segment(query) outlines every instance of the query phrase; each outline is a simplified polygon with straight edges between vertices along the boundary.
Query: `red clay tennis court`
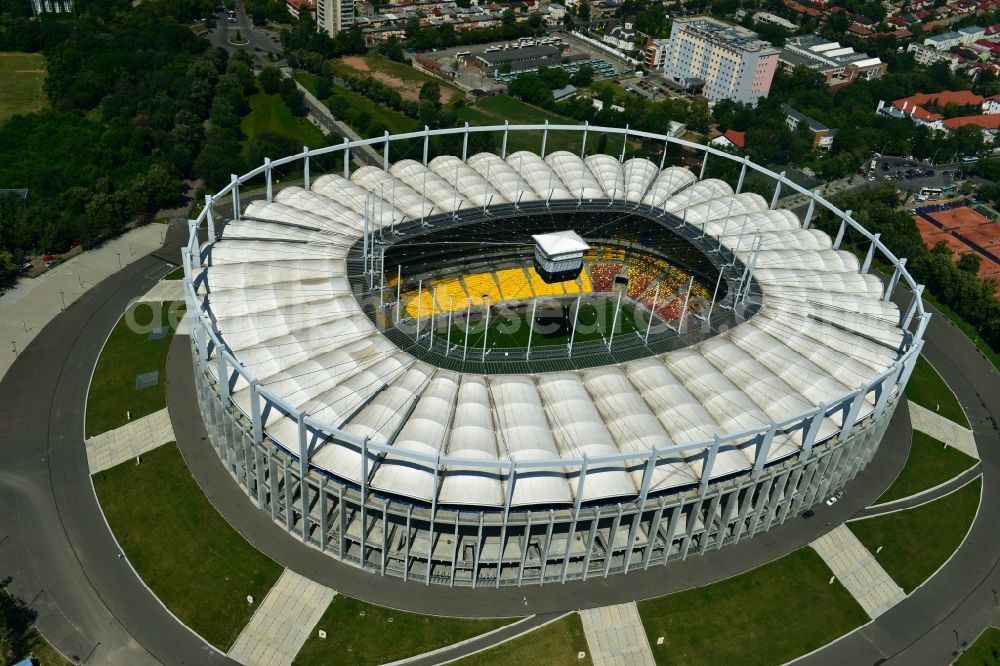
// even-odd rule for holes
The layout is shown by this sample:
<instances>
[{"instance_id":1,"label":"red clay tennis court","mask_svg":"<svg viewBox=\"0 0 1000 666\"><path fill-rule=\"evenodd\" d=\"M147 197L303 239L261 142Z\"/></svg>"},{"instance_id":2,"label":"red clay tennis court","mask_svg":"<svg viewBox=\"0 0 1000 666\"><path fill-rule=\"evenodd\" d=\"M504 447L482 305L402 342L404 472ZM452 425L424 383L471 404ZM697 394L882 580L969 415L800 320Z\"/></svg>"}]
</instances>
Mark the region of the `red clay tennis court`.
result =
<instances>
[{"instance_id":1,"label":"red clay tennis court","mask_svg":"<svg viewBox=\"0 0 1000 666\"><path fill-rule=\"evenodd\" d=\"M1000 256L1000 223L993 222L986 216L968 206L964 206L944 210L932 211L925 208L920 210L925 215L938 224L933 223L920 214L916 215L914 219L923 240L930 247L943 240L956 256L963 253L973 252L981 255L981 265L978 273L979 277L992 280L997 286L997 293L1000 297L1000 264L981 252L975 246L979 246L996 256Z\"/></svg>"}]
</instances>

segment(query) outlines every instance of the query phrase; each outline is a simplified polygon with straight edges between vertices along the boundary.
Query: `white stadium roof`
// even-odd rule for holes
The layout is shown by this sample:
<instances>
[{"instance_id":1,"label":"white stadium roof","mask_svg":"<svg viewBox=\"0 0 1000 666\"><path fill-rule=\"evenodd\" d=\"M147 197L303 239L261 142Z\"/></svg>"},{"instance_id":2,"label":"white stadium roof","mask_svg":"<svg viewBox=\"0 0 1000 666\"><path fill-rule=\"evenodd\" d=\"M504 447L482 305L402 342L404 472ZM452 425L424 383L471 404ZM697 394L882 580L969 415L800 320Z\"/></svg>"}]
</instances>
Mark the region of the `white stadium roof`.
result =
<instances>
[{"instance_id":1,"label":"white stadium roof","mask_svg":"<svg viewBox=\"0 0 1000 666\"><path fill-rule=\"evenodd\" d=\"M233 356L269 391L315 419L362 438L404 450L471 460L549 460L591 458L705 441L717 435L747 431L830 402L874 379L895 363L903 335L896 306L882 299L882 285L875 277L861 273L854 255L834 249L827 234L803 227L791 211L770 209L758 194L735 194L723 180L698 181L689 171L674 166L661 171L648 160L554 153L543 158L524 150L503 158L483 152L467 160L439 156L426 166L411 160L398 161L387 173L370 165L356 170L348 181L335 174L317 178L310 191L288 186L271 201L252 201L241 219L228 223L215 243L198 292ZM583 198L624 200L660 207L715 237L745 263L760 239L754 275L764 294L759 314L730 330L678 351L602 367L533 374L464 374L430 365L400 350L376 329L355 298L347 279L346 255L362 233L366 211L378 228L453 210L499 203ZM439 503L499 507L511 491L511 507L574 502L577 467L557 464L519 477L511 490L501 472L452 466L445 469L436 495ZM429 503L436 490L432 470L390 453L369 460L370 488ZM583 502L637 494L644 469L623 462L604 464L587 471ZM654 467L651 492L699 481L705 456L694 448ZM362 454L354 448L319 442L309 463L360 485ZM291 452L298 452L298 423L275 407L262 415L269 436ZM755 443L720 450L711 472L714 477L748 470L755 461ZM767 460L786 458L801 446L802 431L776 436ZM232 388L235 403L249 415L250 387L240 378ZM832 436L842 425L842 411L827 417L818 438ZM875 407L871 393L857 418L865 418Z\"/></svg>"}]
</instances>

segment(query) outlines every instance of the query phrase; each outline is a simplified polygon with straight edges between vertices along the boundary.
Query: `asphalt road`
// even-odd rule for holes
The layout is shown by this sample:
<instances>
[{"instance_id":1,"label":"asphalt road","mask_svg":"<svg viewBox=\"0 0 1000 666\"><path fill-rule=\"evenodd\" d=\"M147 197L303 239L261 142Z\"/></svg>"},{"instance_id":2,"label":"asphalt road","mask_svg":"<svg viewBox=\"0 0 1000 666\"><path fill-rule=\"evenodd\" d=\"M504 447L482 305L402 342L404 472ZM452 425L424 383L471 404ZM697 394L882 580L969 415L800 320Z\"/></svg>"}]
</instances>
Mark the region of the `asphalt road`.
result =
<instances>
[{"instance_id":1,"label":"asphalt road","mask_svg":"<svg viewBox=\"0 0 1000 666\"><path fill-rule=\"evenodd\" d=\"M228 13L222 12L216 16L216 26L206 36L212 45L223 48L231 52L241 50L250 53L263 62L261 57L267 52L283 58L283 49L280 41L273 40L271 32L260 30L255 27L251 18L247 15L242 0L236 0L234 9L236 22L231 24L228 19ZM241 38L248 41L247 45L238 46L230 44L228 40L235 38L238 31Z\"/></svg>"},{"instance_id":2,"label":"asphalt road","mask_svg":"<svg viewBox=\"0 0 1000 666\"><path fill-rule=\"evenodd\" d=\"M904 600L873 622L802 662L812 664L876 664L885 660L901 664L947 664L952 662L960 649L973 642L985 626L1000 626L1000 610L994 590L1000 590L1000 530L998 524L1000 511L1000 430L996 427L1000 420L1000 378L993 367L961 332L942 315L935 313L928 328L924 354L949 384L965 409L975 432L984 480L980 509L966 540L939 572Z\"/></svg>"},{"instance_id":3,"label":"asphalt road","mask_svg":"<svg viewBox=\"0 0 1000 666\"><path fill-rule=\"evenodd\" d=\"M98 284L52 321L19 356L0 384L0 444L4 464L0 474L0 576L8 581L8 589L37 614L36 625L49 641L67 655L86 663L125 664L216 662L226 660L172 617L134 574L107 527L93 491L83 441L85 399L92 370L107 335L131 300L148 290L172 266L158 254L148 255ZM182 223L170 226L164 246L173 262L188 232Z\"/></svg>"},{"instance_id":4,"label":"asphalt road","mask_svg":"<svg viewBox=\"0 0 1000 666\"><path fill-rule=\"evenodd\" d=\"M100 512L88 476L82 429L85 397L90 374L108 331L132 298L146 291L169 266L161 257L150 255L100 283L39 334L0 383L0 420L7 433L2 442L5 465L0 476L0 577L10 577L10 589L38 613L37 624L47 638L63 651L93 663L138 664L154 662L185 663L225 660L168 614L122 559ZM172 419L183 454L201 486L231 524L277 561L343 593L397 608L455 615L541 615L647 597L704 584L750 569L809 542L870 504L892 481L904 462L910 442L907 410L899 408L876 458L847 488L847 495L832 507L819 504L812 519L792 518L784 525L746 542L685 561L609 579L518 589L472 589L421 585L361 572L293 539L250 503L206 443L194 396L187 337L177 336L168 359L167 387ZM948 564L917 592L874 622L805 660L825 664L873 664L885 659L907 664L945 664L962 642L971 642L983 627L1000 621L991 589L999 589L1000 530L995 529L1000 496L995 480L1000 472L1000 405L988 403L1000 392L998 377L965 337L942 317L935 317L928 331L927 355L956 392L968 412L979 441L985 482L983 507L967 540ZM166 248L178 248L186 231L177 225L169 231Z\"/></svg>"}]
</instances>

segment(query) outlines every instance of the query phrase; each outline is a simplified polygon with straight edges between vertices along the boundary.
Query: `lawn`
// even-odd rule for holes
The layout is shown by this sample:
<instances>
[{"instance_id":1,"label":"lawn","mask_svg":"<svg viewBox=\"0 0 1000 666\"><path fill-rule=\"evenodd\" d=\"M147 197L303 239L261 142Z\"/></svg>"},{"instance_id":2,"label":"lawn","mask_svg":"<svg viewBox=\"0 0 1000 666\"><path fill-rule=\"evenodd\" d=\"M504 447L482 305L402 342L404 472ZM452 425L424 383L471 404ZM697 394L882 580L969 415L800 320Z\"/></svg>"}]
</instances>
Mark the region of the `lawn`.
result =
<instances>
[{"instance_id":1,"label":"lawn","mask_svg":"<svg viewBox=\"0 0 1000 666\"><path fill-rule=\"evenodd\" d=\"M458 120L474 125L503 125L505 120L513 124L541 124L548 120L550 124L581 125L578 121L526 103L506 95L499 95L485 99L474 106L457 109L456 113ZM550 130L546 144L546 154L562 150L579 154L582 147L582 131L562 132ZM526 150L538 153L541 148L542 131L527 132L510 132L508 143L508 154L521 150ZM622 147L622 139L608 135L602 144L602 135L592 131L587 138L587 154L602 152L613 155L619 155ZM640 144L630 141L630 148L636 148ZM501 139L499 133L496 138L498 147Z\"/></svg>"},{"instance_id":2,"label":"lawn","mask_svg":"<svg viewBox=\"0 0 1000 666\"><path fill-rule=\"evenodd\" d=\"M709 585L637 603L657 664L780 664L818 648L868 621L868 615L839 582L830 583L832 572L812 548L802 548L780 559L738 576ZM660 636L665 638L662 645L656 645Z\"/></svg>"},{"instance_id":3,"label":"lawn","mask_svg":"<svg viewBox=\"0 0 1000 666\"><path fill-rule=\"evenodd\" d=\"M188 469L176 445L169 443L143 455L140 466L130 461L94 475L93 482L100 503L110 526L124 553L144 581L164 604L188 626L224 653L230 648L282 571L281 567L256 549L228 524L207 499ZM246 601L248 594L255 599L252 605Z\"/></svg>"},{"instance_id":4,"label":"lawn","mask_svg":"<svg viewBox=\"0 0 1000 666\"><path fill-rule=\"evenodd\" d=\"M539 664L555 666L586 665L593 664L579 614L574 612L521 637L513 639L495 647L454 662L454 666L517 666ZM577 659L578 652L586 652L586 659Z\"/></svg>"},{"instance_id":5,"label":"lawn","mask_svg":"<svg viewBox=\"0 0 1000 666\"><path fill-rule=\"evenodd\" d=\"M875 503L883 503L910 496L938 485L953 478L973 466L977 462L974 458L919 431L913 431L913 440L905 466L887 491Z\"/></svg>"},{"instance_id":6,"label":"lawn","mask_svg":"<svg viewBox=\"0 0 1000 666\"><path fill-rule=\"evenodd\" d=\"M13 115L30 113L41 109L45 103L45 97L43 89L46 74L44 58L39 53L0 52L0 124Z\"/></svg>"},{"instance_id":7,"label":"lawn","mask_svg":"<svg viewBox=\"0 0 1000 666\"><path fill-rule=\"evenodd\" d=\"M184 276L184 270L183 266L180 266L170 272L161 279L165 280L182 280Z\"/></svg>"},{"instance_id":8,"label":"lawn","mask_svg":"<svg viewBox=\"0 0 1000 666\"><path fill-rule=\"evenodd\" d=\"M527 304L514 311L502 306L497 308L491 316L487 342L489 348L527 348L532 305ZM574 344L595 340L606 340L612 328L616 303L612 299L591 298L594 302L581 302ZM538 324L531 336L532 346L567 345L570 337L569 327L561 322ZM634 309L623 302L617 322L615 336L628 335L645 330L636 322ZM483 322L477 312L470 318L469 347L481 348L483 344ZM451 342L460 346L465 344L465 326L463 322L452 327ZM565 312L556 311L557 320L565 316L567 323L575 307L575 300L562 300ZM443 341L447 336L447 325L436 332ZM536 318L541 318L544 307L536 309ZM446 316L438 315L440 323ZM460 312L460 318L464 320L464 312Z\"/></svg>"},{"instance_id":9,"label":"lawn","mask_svg":"<svg viewBox=\"0 0 1000 666\"><path fill-rule=\"evenodd\" d=\"M955 666L1000 666L1000 629L993 627L988 627L980 636L955 662Z\"/></svg>"},{"instance_id":10,"label":"lawn","mask_svg":"<svg viewBox=\"0 0 1000 666\"><path fill-rule=\"evenodd\" d=\"M906 388L906 395L908 399L966 428L970 427L968 420L957 399L945 382L933 367L924 357L920 355Z\"/></svg>"},{"instance_id":11,"label":"lawn","mask_svg":"<svg viewBox=\"0 0 1000 666\"><path fill-rule=\"evenodd\" d=\"M961 544L977 511L980 499L981 479L976 480L942 498L912 509L861 520L849 522L848 526L907 595L935 572Z\"/></svg>"},{"instance_id":12,"label":"lawn","mask_svg":"<svg viewBox=\"0 0 1000 666\"><path fill-rule=\"evenodd\" d=\"M258 135L265 132L283 135L296 142L296 145L318 148L326 145L326 140L322 132L306 119L294 116L278 94L269 95L259 91L248 99L252 111L241 122L241 128L247 138L244 144L244 149L256 140Z\"/></svg>"},{"instance_id":13,"label":"lawn","mask_svg":"<svg viewBox=\"0 0 1000 666\"><path fill-rule=\"evenodd\" d=\"M128 310L113 329L98 360L91 383L86 406L86 437L91 437L125 425L128 421L127 411L133 420L143 417L165 408L165 375L167 354L174 330L184 312L184 303L139 303ZM159 375L155 385L136 390L136 376L158 370ZM161 327L166 327L165 335L153 340Z\"/></svg>"},{"instance_id":14,"label":"lawn","mask_svg":"<svg viewBox=\"0 0 1000 666\"><path fill-rule=\"evenodd\" d=\"M441 89L441 104L447 104L466 97L464 91L450 83L429 75L407 64L394 61L376 52L370 52L363 57L352 56L331 60L331 67L336 75L342 77L362 77L371 76L382 83L395 87L406 98L416 101L421 87L428 82L437 83Z\"/></svg>"},{"instance_id":15,"label":"lawn","mask_svg":"<svg viewBox=\"0 0 1000 666\"><path fill-rule=\"evenodd\" d=\"M300 650L294 662L298 666L330 664L362 666L387 663L438 649L473 637L512 623L515 619L471 619L430 616L392 610L338 594L333 600L318 623L316 629ZM325 639L320 639L317 632L324 628L329 636Z\"/></svg>"},{"instance_id":16,"label":"lawn","mask_svg":"<svg viewBox=\"0 0 1000 666\"><path fill-rule=\"evenodd\" d=\"M343 99L354 114L367 114L373 121L381 124L392 134L406 133L422 129L417 120L384 106L379 105L367 98L338 85L332 85L334 95ZM354 127L362 138L366 138L364 134Z\"/></svg>"}]
</instances>

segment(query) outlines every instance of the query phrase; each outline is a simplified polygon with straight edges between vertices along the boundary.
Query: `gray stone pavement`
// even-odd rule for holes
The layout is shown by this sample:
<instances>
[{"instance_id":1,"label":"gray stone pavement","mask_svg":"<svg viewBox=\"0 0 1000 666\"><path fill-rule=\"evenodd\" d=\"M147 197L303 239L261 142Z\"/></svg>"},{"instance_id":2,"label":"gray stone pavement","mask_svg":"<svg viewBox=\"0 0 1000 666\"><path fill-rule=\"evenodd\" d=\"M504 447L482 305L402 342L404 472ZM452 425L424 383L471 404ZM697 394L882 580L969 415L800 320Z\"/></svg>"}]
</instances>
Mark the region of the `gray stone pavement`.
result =
<instances>
[{"instance_id":1,"label":"gray stone pavement","mask_svg":"<svg viewBox=\"0 0 1000 666\"><path fill-rule=\"evenodd\" d=\"M810 544L830 568L834 575L862 607L869 616L874 619L906 597L902 590L846 525L841 525Z\"/></svg>"},{"instance_id":2,"label":"gray stone pavement","mask_svg":"<svg viewBox=\"0 0 1000 666\"><path fill-rule=\"evenodd\" d=\"M137 228L94 249L84 252L49 270L38 277L21 279L16 286L0 296L0 361L0 379L4 376L18 354L22 353L44 327L66 308L70 307L89 289L109 276L120 271L119 258L123 269L163 245L167 225L153 223ZM167 266L155 265L150 269L157 278L171 269ZM180 261L179 252L175 260Z\"/></svg>"},{"instance_id":3,"label":"gray stone pavement","mask_svg":"<svg viewBox=\"0 0 1000 666\"><path fill-rule=\"evenodd\" d=\"M913 428L963 452L972 457L979 459L979 455L973 431L965 428L954 422L930 410L910 401L909 406Z\"/></svg>"},{"instance_id":4,"label":"gray stone pavement","mask_svg":"<svg viewBox=\"0 0 1000 666\"><path fill-rule=\"evenodd\" d=\"M91 438L85 441L89 468L91 474L108 469L126 461L130 460L175 439L168 412L166 408L136 420L126 425Z\"/></svg>"},{"instance_id":5,"label":"gray stone pavement","mask_svg":"<svg viewBox=\"0 0 1000 666\"><path fill-rule=\"evenodd\" d=\"M184 299L183 290L183 280L161 280L151 289L138 299L139 302L160 302L181 301Z\"/></svg>"},{"instance_id":6,"label":"gray stone pavement","mask_svg":"<svg viewBox=\"0 0 1000 666\"><path fill-rule=\"evenodd\" d=\"M579 611L590 651L591 658L595 666L654 666L655 663L635 601L621 604Z\"/></svg>"},{"instance_id":7,"label":"gray stone pavement","mask_svg":"<svg viewBox=\"0 0 1000 666\"><path fill-rule=\"evenodd\" d=\"M337 592L286 569L265 597L248 623L228 653L229 658L249 666L289 666L314 629ZM339 630L336 626L325 629L332 634Z\"/></svg>"}]
</instances>

